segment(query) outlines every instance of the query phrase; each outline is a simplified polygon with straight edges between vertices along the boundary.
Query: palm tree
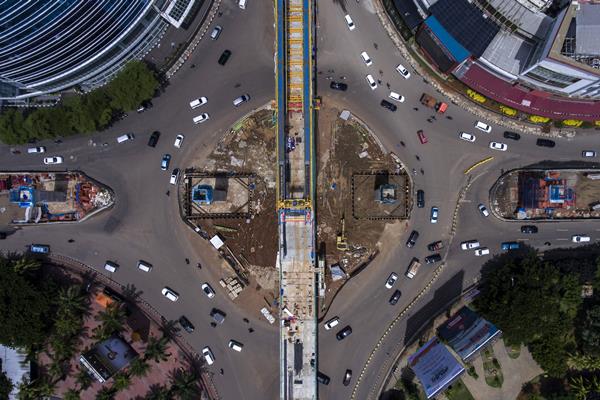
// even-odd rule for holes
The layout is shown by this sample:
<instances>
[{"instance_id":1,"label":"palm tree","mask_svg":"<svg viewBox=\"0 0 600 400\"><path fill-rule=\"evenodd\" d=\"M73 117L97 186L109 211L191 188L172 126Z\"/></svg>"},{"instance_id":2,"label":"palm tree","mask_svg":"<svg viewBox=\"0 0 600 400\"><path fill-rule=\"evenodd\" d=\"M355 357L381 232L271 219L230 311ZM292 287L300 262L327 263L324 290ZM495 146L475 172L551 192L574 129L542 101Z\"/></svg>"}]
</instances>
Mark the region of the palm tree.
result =
<instances>
[{"instance_id":1,"label":"palm tree","mask_svg":"<svg viewBox=\"0 0 600 400\"><path fill-rule=\"evenodd\" d=\"M80 398L80 392L74 389L69 389L63 396L63 400L79 400Z\"/></svg>"},{"instance_id":2,"label":"palm tree","mask_svg":"<svg viewBox=\"0 0 600 400\"><path fill-rule=\"evenodd\" d=\"M167 341L164 337L158 340L155 336L151 336L148 341L145 351L144 356L144 360L153 360L158 363L162 361L166 361L171 354L167 352Z\"/></svg>"},{"instance_id":3,"label":"palm tree","mask_svg":"<svg viewBox=\"0 0 600 400\"><path fill-rule=\"evenodd\" d=\"M95 318L97 321L101 321L101 325L100 325L94 329L94 338L98 340L103 340L109 337L114 333L119 333L124 330L125 311L123 309L118 303L112 303L102 312L98 314Z\"/></svg>"},{"instance_id":4,"label":"palm tree","mask_svg":"<svg viewBox=\"0 0 600 400\"><path fill-rule=\"evenodd\" d=\"M143 377L147 375L151 367L150 366L147 361L139 357L137 358L131 362L128 370L130 375L134 377Z\"/></svg>"},{"instance_id":5,"label":"palm tree","mask_svg":"<svg viewBox=\"0 0 600 400\"><path fill-rule=\"evenodd\" d=\"M181 369L179 369L172 372L171 377L171 393L180 399L185 400L198 398L200 392L200 388L198 385L197 375L195 372Z\"/></svg>"},{"instance_id":6,"label":"palm tree","mask_svg":"<svg viewBox=\"0 0 600 400\"><path fill-rule=\"evenodd\" d=\"M22 274L30 271L34 271L40 268L41 264L40 261L36 260L26 257L23 257L13 260L13 268L15 272Z\"/></svg>"},{"instance_id":7,"label":"palm tree","mask_svg":"<svg viewBox=\"0 0 600 400\"><path fill-rule=\"evenodd\" d=\"M577 400L585 400L589 391L588 385L584 380L582 376L580 376L571 378L570 382L570 386Z\"/></svg>"},{"instance_id":8,"label":"palm tree","mask_svg":"<svg viewBox=\"0 0 600 400\"><path fill-rule=\"evenodd\" d=\"M89 306L86 295L82 293L80 285L72 285L67 288L60 288L57 299L58 309L58 314L65 313L76 315L85 314L88 310Z\"/></svg>"},{"instance_id":9,"label":"palm tree","mask_svg":"<svg viewBox=\"0 0 600 400\"><path fill-rule=\"evenodd\" d=\"M121 293L127 302L131 304L135 304L142 293L143 295L143 291L137 289L137 287L133 284L129 283L126 285L121 287Z\"/></svg>"},{"instance_id":10,"label":"palm tree","mask_svg":"<svg viewBox=\"0 0 600 400\"><path fill-rule=\"evenodd\" d=\"M115 375L113 379L113 382L112 389L116 392L123 390L130 386L131 382L131 379L129 375L122 373L118 373L120 374Z\"/></svg>"},{"instance_id":11,"label":"palm tree","mask_svg":"<svg viewBox=\"0 0 600 400\"><path fill-rule=\"evenodd\" d=\"M116 393L114 389L112 388L104 387L97 393L96 398L96 400L113 400Z\"/></svg>"},{"instance_id":12,"label":"palm tree","mask_svg":"<svg viewBox=\"0 0 600 400\"><path fill-rule=\"evenodd\" d=\"M86 390L90 387L92 383L92 379L91 377L85 369L78 368L78 372L75 376L76 378L76 382L79 386L79 390L81 391L85 391Z\"/></svg>"},{"instance_id":13,"label":"palm tree","mask_svg":"<svg viewBox=\"0 0 600 400\"><path fill-rule=\"evenodd\" d=\"M160 385L152 385L149 392L145 395L145 400L171 400L172 398L170 391L166 386Z\"/></svg>"},{"instance_id":14,"label":"palm tree","mask_svg":"<svg viewBox=\"0 0 600 400\"><path fill-rule=\"evenodd\" d=\"M173 320L168 320L164 319L162 323L160 328L159 328L163 335L163 338L165 338L169 341L172 341L178 334L180 330L179 325L178 327L178 322Z\"/></svg>"}]
</instances>

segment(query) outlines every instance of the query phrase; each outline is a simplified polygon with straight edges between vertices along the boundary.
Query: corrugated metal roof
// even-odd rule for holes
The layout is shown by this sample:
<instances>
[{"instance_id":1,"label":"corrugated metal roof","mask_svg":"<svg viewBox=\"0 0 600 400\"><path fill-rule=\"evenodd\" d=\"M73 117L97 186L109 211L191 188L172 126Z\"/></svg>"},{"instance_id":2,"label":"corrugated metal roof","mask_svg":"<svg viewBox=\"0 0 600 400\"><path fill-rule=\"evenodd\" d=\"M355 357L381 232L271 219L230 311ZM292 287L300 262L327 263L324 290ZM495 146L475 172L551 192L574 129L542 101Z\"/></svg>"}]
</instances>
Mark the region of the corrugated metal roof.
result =
<instances>
[{"instance_id":1,"label":"corrugated metal roof","mask_svg":"<svg viewBox=\"0 0 600 400\"><path fill-rule=\"evenodd\" d=\"M581 4L576 13L576 54L600 55L600 4Z\"/></svg>"}]
</instances>

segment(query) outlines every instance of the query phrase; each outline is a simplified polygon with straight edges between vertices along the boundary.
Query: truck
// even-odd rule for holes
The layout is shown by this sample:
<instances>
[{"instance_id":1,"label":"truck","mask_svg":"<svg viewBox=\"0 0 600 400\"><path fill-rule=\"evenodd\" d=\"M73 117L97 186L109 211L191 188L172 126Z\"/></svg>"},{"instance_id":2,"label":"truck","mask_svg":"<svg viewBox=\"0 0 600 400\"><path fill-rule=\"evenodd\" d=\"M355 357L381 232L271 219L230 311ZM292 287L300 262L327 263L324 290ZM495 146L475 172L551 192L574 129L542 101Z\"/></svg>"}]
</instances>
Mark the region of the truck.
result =
<instances>
[{"instance_id":1,"label":"truck","mask_svg":"<svg viewBox=\"0 0 600 400\"><path fill-rule=\"evenodd\" d=\"M421 263L418 258L413 258L410 263L408 269L406 273L406 276L410 279L412 279L417 273L421 265Z\"/></svg>"},{"instance_id":2,"label":"truck","mask_svg":"<svg viewBox=\"0 0 600 400\"><path fill-rule=\"evenodd\" d=\"M443 113L447 110L448 106L446 103L439 101L435 98L425 93L423 93L420 99L421 104L427 107L435 109L435 111L440 112L438 113Z\"/></svg>"}]
</instances>

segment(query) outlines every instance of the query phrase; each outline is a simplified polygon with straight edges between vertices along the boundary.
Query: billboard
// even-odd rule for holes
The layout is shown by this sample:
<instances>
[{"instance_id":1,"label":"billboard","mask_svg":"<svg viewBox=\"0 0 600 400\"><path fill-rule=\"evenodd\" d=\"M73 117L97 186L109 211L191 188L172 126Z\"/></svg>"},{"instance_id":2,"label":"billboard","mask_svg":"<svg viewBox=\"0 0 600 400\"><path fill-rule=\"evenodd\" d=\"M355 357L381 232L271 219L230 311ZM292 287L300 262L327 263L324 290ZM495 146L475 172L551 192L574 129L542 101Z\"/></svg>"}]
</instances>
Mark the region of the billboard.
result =
<instances>
[{"instance_id":1,"label":"billboard","mask_svg":"<svg viewBox=\"0 0 600 400\"><path fill-rule=\"evenodd\" d=\"M475 354L493 339L501 334L501 331L494 325L477 314L467 307L463 307L454 315L438 328L438 335L465 361Z\"/></svg>"},{"instance_id":2,"label":"billboard","mask_svg":"<svg viewBox=\"0 0 600 400\"><path fill-rule=\"evenodd\" d=\"M441 344L438 338L435 337L422 347L414 354L409 357L409 365L420 381L424 389L428 399L433 397L443 390L464 372L464 368L453 356L443 344Z\"/></svg>"}]
</instances>

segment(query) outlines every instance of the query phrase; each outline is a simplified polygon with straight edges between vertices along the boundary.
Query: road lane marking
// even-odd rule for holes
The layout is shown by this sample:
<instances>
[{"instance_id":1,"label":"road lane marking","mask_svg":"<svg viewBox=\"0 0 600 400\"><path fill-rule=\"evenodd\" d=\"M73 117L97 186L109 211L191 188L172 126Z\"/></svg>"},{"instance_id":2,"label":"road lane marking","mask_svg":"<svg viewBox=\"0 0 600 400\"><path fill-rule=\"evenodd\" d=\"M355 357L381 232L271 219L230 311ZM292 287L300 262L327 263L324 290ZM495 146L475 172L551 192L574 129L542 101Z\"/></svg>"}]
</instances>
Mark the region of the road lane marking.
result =
<instances>
[{"instance_id":1,"label":"road lane marking","mask_svg":"<svg viewBox=\"0 0 600 400\"><path fill-rule=\"evenodd\" d=\"M558 229L557 227L556 231L568 231L568 229Z\"/></svg>"},{"instance_id":2,"label":"road lane marking","mask_svg":"<svg viewBox=\"0 0 600 400\"><path fill-rule=\"evenodd\" d=\"M562 241L566 241L570 239L567 238L559 238L555 240Z\"/></svg>"},{"instance_id":3,"label":"road lane marking","mask_svg":"<svg viewBox=\"0 0 600 400\"><path fill-rule=\"evenodd\" d=\"M466 175L468 174L477 167L486 163L493 160L495 158L492 156L485 158L474 164L468 168L464 171L464 175Z\"/></svg>"}]
</instances>

